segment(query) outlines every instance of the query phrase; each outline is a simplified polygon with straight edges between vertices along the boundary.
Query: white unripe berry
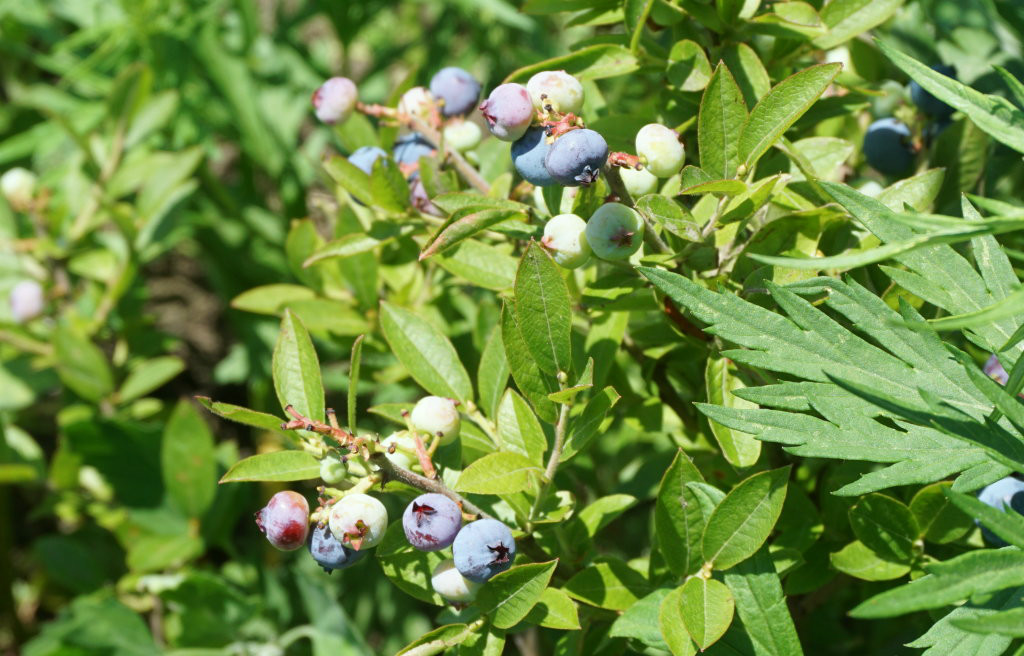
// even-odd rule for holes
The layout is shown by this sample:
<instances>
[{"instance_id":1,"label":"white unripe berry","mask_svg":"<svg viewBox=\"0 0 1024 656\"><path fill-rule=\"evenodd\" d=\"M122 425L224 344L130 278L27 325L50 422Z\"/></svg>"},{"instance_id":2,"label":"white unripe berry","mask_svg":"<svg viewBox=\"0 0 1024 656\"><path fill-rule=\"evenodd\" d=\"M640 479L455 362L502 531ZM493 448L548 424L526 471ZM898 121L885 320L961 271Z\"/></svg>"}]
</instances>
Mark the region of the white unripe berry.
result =
<instances>
[{"instance_id":1,"label":"white unripe berry","mask_svg":"<svg viewBox=\"0 0 1024 656\"><path fill-rule=\"evenodd\" d=\"M34 280L22 280L11 289L9 296L10 309L15 322L23 323L41 315L45 307L45 300L42 286Z\"/></svg>"},{"instance_id":2,"label":"white unripe berry","mask_svg":"<svg viewBox=\"0 0 1024 656\"><path fill-rule=\"evenodd\" d=\"M546 71L538 73L531 77L526 86L536 110L545 111L549 104L553 110L560 113L572 113L579 114L582 110L584 98L584 91L582 85L578 79L563 71Z\"/></svg>"},{"instance_id":3,"label":"white unripe berry","mask_svg":"<svg viewBox=\"0 0 1024 656\"><path fill-rule=\"evenodd\" d=\"M637 170L630 168L620 168L619 172L625 187L634 200L648 194L653 193L657 190L659 182L659 178L646 169Z\"/></svg>"},{"instance_id":4,"label":"white unripe berry","mask_svg":"<svg viewBox=\"0 0 1024 656\"><path fill-rule=\"evenodd\" d=\"M330 530L336 538L357 551L374 547L383 539L388 522L387 510L379 500L366 494L354 493L343 497L332 507L329 519Z\"/></svg>"},{"instance_id":5,"label":"white unripe berry","mask_svg":"<svg viewBox=\"0 0 1024 656\"><path fill-rule=\"evenodd\" d=\"M685 152L684 147L675 131L661 124L652 123L645 126L638 131L635 142L638 155L646 160L645 167L654 175L661 178L670 177L681 169L685 160Z\"/></svg>"},{"instance_id":6,"label":"white unripe berry","mask_svg":"<svg viewBox=\"0 0 1024 656\"><path fill-rule=\"evenodd\" d=\"M565 268L573 269L583 265L590 259L591 251L585 232L587 223L576 214L560 214L551 218L545 225L541 244L552 256L556 263Z\"/></svg>"},{"instance_id":7,"label":"white unripe berry","mask_svg":"<svg viewBox=\"0 0 1024 656\"><path fill-rule=\"evenodd\" d=\"M428 121L435 105L435 99L426 87L417 86L410 89L403 94L400 100L397 108L399 112L417 118L424 121Z\"/></svg>"},{"instance_id":8,"label":"white unripe berry","mask_svg":"<svg viewBox=\"0 0 1024 656\"><path fill-rule=\"evenodd\" d=\"M467 603L473 601L481 584L468 580L456 569L453 559L448 559L438 564L432 573L431 582L433 589L447 601L457 603Z\"/></svg>"},{"instance_id":9,"label":"white unripe berry","mask_svg":"<svg viewBox=\"0 0 1024 656\"><path fill-rule=\"evenodd\" d=\"M459 435L461 420L456 404L452 399L435 396L428 396L420 399L414 407L410 417L412 425L416 430L441 437L441 444L447 444L451 442Z\"/></svg>"},{"instance_id":10,"label":"white unripe berry","mask_svg":"<svg viewBox=\"0 0 1024 656\"><path fill-rule=\"evenodd\" d=\"M15 167L5 172L0 178L0 190L13 209L21 211L29 209L34 198L37 178L33 172L20 167Z\"/></svg>"}]
</instances>

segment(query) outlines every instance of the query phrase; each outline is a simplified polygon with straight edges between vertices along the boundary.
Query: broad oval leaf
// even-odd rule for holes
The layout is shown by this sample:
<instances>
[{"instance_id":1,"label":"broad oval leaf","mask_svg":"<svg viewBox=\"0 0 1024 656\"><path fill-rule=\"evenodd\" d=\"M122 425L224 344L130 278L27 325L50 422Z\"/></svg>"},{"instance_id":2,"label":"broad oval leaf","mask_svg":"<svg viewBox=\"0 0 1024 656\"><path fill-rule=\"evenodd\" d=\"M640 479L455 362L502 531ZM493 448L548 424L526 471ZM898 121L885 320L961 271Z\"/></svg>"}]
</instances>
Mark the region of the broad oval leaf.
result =
<instances>
[{"instance_id":1,"label":"broad oval leaf","mask_svg":"<svg viewBox=\"0 0 1024 656\"><path fill-rule=\"evenodd\" d=\"M701 651L717 641L725 632L732 622L735 603L732 593L724 583L714 579L707 579L697 576L688 580L682 587L681 597L682 615L686 629Z\"/></svg>"},{"instance_id":2,"label":"broad oval leaf","mask_svg":"<svg viewBox=\"0 0 1024 656\"><path fill-rule=\"evenodd\" d=\"M947 494L953 486L950 482L943 481L926 486L918 491L911 500L909 507L917 522L919 529L918 536L936 544L944 544L962 537L974 527L972 518L952 502Z\"/></svg>"},{"instance_id":3,"label":"broad oval leaf","mask_svg":"<svg viewBox=\"0 0 1024 656\"><path fill-rule=\"evenodd\" d=\"M900 578L910 572L910 565L883 559L861 541L857 540L845 546L839 551L830 554L830 562L835 569L856 578L869 581L882 581Z\"/></svg>"},{"instance_id":4,"label":"broad oval leaf","mask_svg":"<svg viewBox=\"0 0 1024 656\"><path fill-rule=\"evenodd\" d=\"M527 79L535 73L548 70L565 70L581 80L593 80L623 75L633 72L639 67L638 58L628 49L614 44L600 44L581 48L569 54L542 61L513 71L505 78L504 82L511 82L522 79Z\"/></svg>"},{"instance_id":5,"label":"broad oval leaf","mask_svg":"<svg viewBox=\"0 0 1024 656\"><path fill-rule=\"evenodd\" d=\"M821 19L829 28L829 32L816 38L813 45L826 50L831 49L867 31L883 22L902 6L904 0L833 0L822 8Z\"/></svg>"},{"instance_id":6,"label":"broad oval leaf","mask_svg":"<svg viewBox=\"0 0 1024 656\"><path fill-rule=\"evenodd\" d=\"M204 421L187 400L182 400L175 407L165 427L161 448L161 462L164 482L168 494L175 504L189 517L200 517L212 503L216 492L217 464L213 437Z\"/></svg>"},{"instance_id":7,"label":"broad oval leaf","mask_svg":"<svg viewBox=\"0 0 1024 656\"><path fill-rule=\"evenodd\" d=\"M747 111L741 91L725 62L720 62L705 89L701 101L698 117L698 139L701 168L714 178L729 179L734 177L739 163L737 126L743 124L747 118Z\"/></svg>"},{"instance_id":8,"label":"broad oval leaf","mask_svg":"<svg viewBox=\"0 0 1024 656\"><path fill-rule=\"evenodd\" d=\"M278 417L232 404L214 401L208 397L196 396L195 399L207 410L220 417L246 425L271 431L281 431L282 420Z\"/></svg>"},{"instance_id":9,"label":"broad oval leaf","mask_svg":"<svg viewBox=\"0 0 1024 656\"><path fill-rule=\"evenodd\" d=\"M251 481L260 481L283 482L315 479L320 477L320 462L306 451L292 450L285 450L254 455L235 463L220 479L220 483Z\"/></svg>"},{"instance_id":10,"label":"broad oval leaf","mask_svg":"<svg viewBox=\"0 0 1024 656\"><path fill-rule=\"evenodd\" d=\"M539 599L524 619L527 622L545 627L566 630L576 630L581 628L576 603L561 589L548 587L544 589Z\"/></svg>"},{"instance_id":11,"label":"broad oval leaf","mask_svg":"<svg viewBox=\"0 0 1024 656\"><path fill-rule=\"evenodd\" d=\"M493 577L480 591L476 599L476 605L482 615L492 614L491 621L495 627L505 629L510 628L522 620L540 599L558 563L557 559L552 561L515 566Z\"/></svg>"},{"instance_id":12,"label":"broad oval leaf","mask_svg":"<svg viewBox=\"0 0 1024 656\"><path fill-rule=\"evenodd\" d=\"M679 450L660 482L655 509L655 535L657 544L671 571L679 577L697 572L701 564L701 543L704 521L699 501L694 491L686 485L691 482L703 482L703 477L685 451Z\"/></svg>"},{"instance_id":13,"label":"broad oval leaf","mask_svg":"<svg viewBox=\"0 0 1024 656\"><path fill-rule=\"evenodd\" d=\"M449 339L430 323L410 311L386 302L381 302L380 322L384 335L394 354L417 383L432 394L462 401L473 400L473 391L470 379Z\"/></svg>"},{"instance_id":14,"label":"broad oval leaf","mask_svg":"<svg viewBox=\"0 0 1024 656\"><path fill-rule=\"evenodd\" d=\"M919 533L919 528L916 520L908 507L896 499L880 493L872 493L862 498L849 512L849 520L854 533L859 540L883 559L898 562L908 563L914 558L914 544Z\"/></svg>"},{"instance_id":15,"label":"broad oval leaf","mask_svg":"<svg viewBox=\"0 0 1024 656\"><path fill-rule=\"evenodd\" d=\"M100 349L92 342L67 326L60 325L52 336L57 373L63 383L82 398L91 401L98 401L111 393L114 388L113 376L106 357Z\"/></svg>"},{"instance_id":16,"label":"broad oval leaf","mask_svg":"<svg viewBox=\"0 0 1024 656\"><path fill-rule=\"evenodd\" d=\"M543 473L542 468L519 453L507 452L499 452L486 455L470 464L459 477L454 489L460 492L495 495L508 494L521 491L530 487L533 478Z\"/></svg>"},{"instance_id":17,"label":"broad oval leaf","mask_svg":"<svg viewBox=\"0 0 1024 656\"><path fill-rule=\"evenodd\" d=\"M694 656L697 651L697 647L693 642L686 628L682 610L682 585L667 594L663 599L659 610L658 623L662 636L673 656Z\"/></svg>"},{"instance_id":18,"label":"broad oval leaf","mask_svg":"<svg viewBox=\"0 0 1024 656\"><path fill-rule=\"evenodd\" d=\"M576 599L601 608L624 611L649 592L649 583L642 575L619 559L609 559L595 564L582 570L572 577L562 588L571 596Z\"/></svg>"},{"instance_id":19,"label":"broad oval leaf","mask_svg":"<svg viewBox=\"0 0 1024 656\"><path fill-rule=\"evenodd\" d=\"M544 375L537 365L524 341L520 331L513 305L507 303L503 306L501 318L502 340L506 356L506 361L514 381L542 420L551 424L556 423L558 418L558 406L546 397L557 389L553 377Z\"/></svg>"},{"instance_id":20,"label":"broad oval leaf","mask_svg":"<svg viewBox=\"0 0 1024 656\"><path fill-rule=\"evenodd\" d=\"M325 417L324 393L318 359L308 332L300 320L287 309L282 319L280 333L272 357L272 370L275 389L282 407L292 406L303 415L316 421L323 421Z\"/></svg>"},{"instance_id":21,"label":"broad oval leaf","mask_svg":"<svg viewBox=\"0 0 1024 656\"><path fill-rule=\"evenodd\" d=\"M536 242L530 242L523 255L518 268L515 285L515 307L517 320L523 340L541 371L551 375L561 372L569 372L571 368L571 305L568 289L557 265L543 247Z\"/></svg>"},{"instance_id":22,"label":"broad oval leaf","mask_svg":"<svg viewBox=\"0 0 1024 656\"><path fill-rule=\"evenodd\" d=\"M506 220L527 220L527 215L523 210L500 208L482 210L461 217L445 226L428 244L418 257L421 261L445 250L476 234Z\"/></svg>"},{"instance_id":23,"label":"broad oval leaf","mask_svg":"<svg viewBox=\"0 0 1024 656\"><path fill-rule=\"evenodd\" d=\"M506 390L497 411L497 426L503 449L521 454L540 467L543 461L543 456L547 448L547 440L540 424L534 413L525 400L513 390Z\"/></svg>"},{"instance_id":24,"label":"broad oval leaf","mask_svg":"<svg viewBox=\"0 0 1024 656\"><path fill-rule=\"evenodd\" d=\"M717 506L708 521L702 537L702 548L705 561L713 563L716 569L728 569L753 555L767 539L779 516L785 499L790 467L786 467L754 474L737 485Z\"/></svg>"}]
</instances>

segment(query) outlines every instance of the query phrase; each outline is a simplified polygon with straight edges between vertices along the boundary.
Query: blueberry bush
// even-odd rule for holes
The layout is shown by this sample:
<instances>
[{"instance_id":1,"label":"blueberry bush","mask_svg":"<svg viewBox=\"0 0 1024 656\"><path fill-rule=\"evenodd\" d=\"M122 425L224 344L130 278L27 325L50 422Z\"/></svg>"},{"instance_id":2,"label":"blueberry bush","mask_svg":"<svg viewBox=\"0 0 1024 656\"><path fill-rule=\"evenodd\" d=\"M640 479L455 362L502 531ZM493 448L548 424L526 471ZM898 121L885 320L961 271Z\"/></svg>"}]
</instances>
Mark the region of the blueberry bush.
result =
<instances>
[{"instance_id":1,"label":"blueberry bush","mask_svg":"<svg viewBox=\"0 0 1024 656\"><path fill-rule=\"evenodd\" d=\"M0 652L33 656L84 654L340 654L781 656L849 654L1024 655L1024 238L1024 6L1012 0L543 0L468 2L202 0L22 0L0 4L0 554Z\"/></svg>"}]
</instances>

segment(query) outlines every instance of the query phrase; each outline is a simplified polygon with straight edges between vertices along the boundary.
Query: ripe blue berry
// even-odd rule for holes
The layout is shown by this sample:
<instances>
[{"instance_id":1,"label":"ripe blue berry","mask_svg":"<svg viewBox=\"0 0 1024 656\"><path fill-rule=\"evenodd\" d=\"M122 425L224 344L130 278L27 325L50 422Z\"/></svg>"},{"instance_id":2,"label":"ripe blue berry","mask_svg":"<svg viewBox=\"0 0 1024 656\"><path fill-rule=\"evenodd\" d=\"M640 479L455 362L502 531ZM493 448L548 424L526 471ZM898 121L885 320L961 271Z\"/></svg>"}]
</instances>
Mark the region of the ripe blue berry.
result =
<instances>
[{"instance_id":1,"label":"ripe blue berry","mask_svg":"<svg viewBox=\"0 0 1024 656\"><path fill-rule=\"evenodd\" d=\"M332 77L323 83L312 95L312 104L317 117L322 123L331 124L343 122L350 116L357 100L358 94L356 86L350 79L343 77Z\"/></svg>"},{"instance_id":2,"label":"ripe blue berry","mask_svg":"<svg viewBox=\"0 0 1024 656\"><path fill-rule=\"evenodd\" d=\"M349 162L364 172L368 174L372 173L373 165L379 157L387 157L387 152L377 146L362 146L352 153L348 158Z\"/></svg>"},{"instance_id":3,"label":"ripe blue berry","mask_svg":"<svg viewBox=\"0 0 1024 656\"><path fill-rule=\"evenodd\" d=\"M292 491L281 491L272 496L267 505L255 514L257 527L266 535L268 541L277 549L287 551L299 549L305 544L309 531L309 508L307 500L299 493Z\"/></svg>"},{"instance_id":4,"label":"ripe blue berry","mask_svg":"<svg viewBox=\"0 0 1024 656\"><path fill-rule=\"evenodd\" d=\"M663 125L652 123L645 126L639 130L636 136L635 143L638 155L646 160L646 168L654 175L660 178L670 177L680 170L685 160L685 151L683 145L679 140L679 135L673 130Z\"/></svg>"},{"instance_id":5,"label":"ripe blue berry","mask_svg":"<svg viewBox=\"0 0 1024 656\"><path fill-rule=\"evenodd\" d=\"M437 72L430 81L430 91L433 96L442 102L441 109L444 116L455 116L469 113L474 107L479 97L481 89L480 83L468 72L458 67L446 67Z\"/></svg>"},{"instance_id":6,"label":"ripe blue berry","mask_svg":"<svg viewBox=\"0 0 1024 656\"><path fill-rule=\"evenodd\" d=\"M533 104L538 111L546 111L550 110L561 113L573 113L578 114L582 109L584 98L584 90L578 79L563 71L546 71L538 73L531 77L526 86Z\"/></svg>"},{"instance_id":7,"label":"ripe blue berry","mask_svg":"<svg viewBox=\"0 0 1024 656\"><path fill-rule=\"evenodd\" d=\"M868 163L881 173L889 175L899 175L908 171L913 164L914 154L910 141L911 134L909 128L903 123L894 118L884 118L876 121L871 124L866 132L863 144L863 152Z\"/></svg>"},{"instance_id":8,"label":"ripe blue berry","mask_svg":"<svg viewBox=\"0 0 1024 656\"><path fill-rule=\"evenodd\" d=\"M484 518L473 522L463 527L456 537L452 547L455 565L460 574L471 581L483 583L496 574L511 568L516 554L516 545L508 526L497 520Z\"/></svg>"},{"instance_id":9,"label":"ripe blue berry","mask_svg":"<svg viewBox=\"0 0 1024 656\"><path fill-rule=\"evenodd\" d=\"M388 522L387 510L379 500L366 494L354 493L343 497L332 507L329 520L331 532L343 543L358 551L376 546L383 538Z\"/></svg>"},{"instance_id":10,"label":"ripe blue berry","mask_svg":"<svg viewBox=\"0 0 1024 656\"><path fill-rule=\"evenodd\" d=\"M548 171L544 163L551 146L547 141L544 128L538 127L531 127L524 135L513 143L511 149L511 155L514 166L519 175L529 182L537 186L550 186L557 183Z\"/></svg>"},{"instance_id":11,"label":"ripe blue berry","mask_svg":"<svg viewBox=\"0 0 1024 656\"><path fill-rule=\"evenodd\" d=\"M444 495L433 493L428 493L419 496L408 505L403 514L403 528L408 541L415 548L421 551L436 551L451 545L462 526L462 516L460 506Z\"/></svg>"},{"instance_id":12,"label":"ripe blue berry","mask_svg":"<svg viewBox=\"0 0 1024 656\"><path fill-rule=\"evenodd\" d=\"M1008 382L1009 377L1008 373L999 360L997 356L994 354L989 357L984 366L983 370L985 374L994 379L1001 384L1004 385Z\"/></svg>"},{"instance_id":13,"label":"ripe blue berry","mask_svg":"<svg viewBox=\"0 0 1024 656\"><path fill-rule=\"evenodd\" d=\"M24 323L38 316L43 312L45 305L45 300L42 286L34 280L24 280L17 283L11 290L9 296L9 301L12 317L16 323Z\"/></svg>"},{"instance_id":14,"label":"ripe blue berry","mask_svg":"<svg viewBox=\"0 0 1024 656\"><path fill-rule=\"evenodd\" d=\"M455 402L451 399L437 396L428 396L419 400L411 412L410 421L415 429L441 438L441 444L451 443L459 434L461 423L461 418Z\"/></svg>"},{"instance_id":15,"label":"ripe blue berry","mask_svg":"<svg viewBox=\"0 0 1024 656\"><path fill-rule=\"evenodd\" d=\"M313 530L309 548L311 554L315 561L328 573L336 569L342 569L353 564L365 555L366 551L357 551L346 546L334 537L329 528L317 526Z\"/></svg>"},{"instance_id":16,"label":"ripe blue berry","mask_svg":"<svg viewBox=\"0 0 1024 656\"><path fill-rule=\"evenodd\" d=\"M464 604L473 601L481 584L466 579L456 568L453 559L447 559L438 564L432 573L431 584L435 591L448 601L457 604Z\"/></svg>"},{"instance_id":17,"label":"ripe blue berry","mask_svg":"<svg viewBox=\"0 0 1024 656\"><path fill-rule=\"evenodd\" d=\"M986 487L979 493L978 499L984 503L999 510L1011 509L1024 516L1024 482L1013 477L1006 477ZM996 546L1007 546L1006 542L994 534L982 525L982 536L990 543ZM976 519L976 523L980 524Z\"/></svg>"},{"instance_id":18,"label":"ripe blue berry","mask_svg":"<svg viewBox=\"0 0 1024 656\"><path fill-rule=\"evenodd\" d=\"M443 212L432 203L428 194L419 175L416 174L410 178L409 186L410 188L410 201L415 208L422 213L437 217L444 216Z\"/></svg>"},{"instance_id":19,"label":"ripe blue berry","mask_svg":"<svg viewBox=\"0 0 1024 656\"><path fill-rule=\"evenodd\" d=\"M393 157L398 164L417 164L422 156L432 156L436 151L435 147L421 133L413 132L398 138L395 142L393 149Z\"/></svg>"},{"instance_id":20,"label":"ripe blue berry","mask_svg":"<svg viewBox=\"0 0 1024 656\"><path fill-rule=\"evenodd\" d=\"M535 116L534 108L527 89L519 84L510 83L497 86L479 107L485 119L492 134L500 140L512 142L520 138L529 127Z\"/></svg>"},{"instance_id":21,"label":"ripe blue berry","mask_svg":"<svg viewBox=\"0 0 1024 656\"><path fill-rule=\"evenodd\" d=\"M557 182L565 186L588 186L597 179L608 157L608 146L601 134L589 129L574 129L558 137L552 145L545 159L545 165L548 171Z\"/></svg>"},{"instance_id":22,"label":"ripe blue berry","mask_svg":"<svg viewBox=\"0 0 1024 656\"><path fill-rule=\"evenodd\" d=\"M937 119L945 119L952 115L954 109L937 98L929 92L923 89L915 80L910 83L910 94L913 101L921 111ZM940 65L935 65L930 68L934 71L951 78L956 79L956 70L954 66Z\"/></svg>"},{"instance_id":23,"label":"ripe blue berry","mask_svg":"<svg viewBox=\"0 0 1024 656\"><path fill-rule=\"evenodd\" d=\"M638 213L627 206L617 203L605 203L588 220L586 228L587 241L595 255L602 259L611 260L618 260L627 258L638 250L642 243L644 231L644 222Z\"/></svg>"},{"instance_id":24,"label":"ripe blue berry","mask_svg":"<svg viewBox=\"0 0 1024 656\"><path fill-rule=\"evenodd\" d=\"M543 236L540 243L552 256L556 263L565 268L573 269L583 265L590 259L591 250L585 234L586 222L576 214L561 214L553 217L545 224Z\"/></svg>"}]
</instances>

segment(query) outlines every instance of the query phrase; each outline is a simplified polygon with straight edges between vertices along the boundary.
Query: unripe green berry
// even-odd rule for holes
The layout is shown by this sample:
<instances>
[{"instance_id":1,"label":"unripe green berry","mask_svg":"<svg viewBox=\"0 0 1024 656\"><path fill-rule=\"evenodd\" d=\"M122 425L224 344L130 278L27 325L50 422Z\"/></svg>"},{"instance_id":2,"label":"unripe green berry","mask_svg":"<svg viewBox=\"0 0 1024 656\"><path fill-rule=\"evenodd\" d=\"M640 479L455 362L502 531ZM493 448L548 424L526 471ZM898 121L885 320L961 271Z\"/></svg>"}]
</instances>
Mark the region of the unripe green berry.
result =
<instances>
[{"instance_id":1,"label":"unripe green berry","mask_svg":"<svg viewBox=\"0 0 1024 656\"><path fill-rule=\"evenodd\" d=\"M666 126L652 123L645 126L639 130L636 136L636 146L637 154L646 160L646 168L654 175L661 178L670 177L680 170L685 160L685 151L677 133Z\"/></svg>"},{"instance_id":2,"label":"unripe green berry","mask_svg":"<svg viewBox=\"0 0 1024 656\"><path fill-rule=\"evenodd\" d=\"M466 120L458 120L450 123L444 128L443 135L444 140L447 145L460 152L464 152L473 149L480 143L482 136L482 130L476 123Z\"/></svg>"},{"instance_id":3,"label":"unripe green berry","mask_svg":"<svg viewBox=\"0 0 1024 656\"><path fill-rule=\"evenodd\" d=\"M642 243L644 231L644 223L641 216L631 208L618 203L605 203L590 217L586 227L586 238L595 255L605 260L619 260L627 258L638 250Z\"/></svg>"},{"instance_id":4,"label":"unripe green berry","mask_svg":"<svg viewBox=\"0 0 1024 656\"><path fill-rule=\"evenodd\" d=\"M461 423L461 419L455 403L452 399L435 396L428 396L421 399L414 407L410 417L413 427L418 431L440 436L442 444L447 444L453 441L459 434Z\"/></svg>"},{"instance_id":5,"label":"unripe green berry","mask_svg":"<svg viewBox=\"0 0 1024 656\"><path fill-rule=\"evenodd\" d=\"M565 268L573 269L583 265L590 259L591 251L585 232L587 224L582 218L574 214L560 214L551 218L545 225L541 244L552 256L556 263Z\"/></svg>"},{"instance_id":6,"label":"unripe green berry","mask_svg":"<svg viewBox=\"0 0 1024 656\"><path fill-rule=\"evenodd\" d=\"M648 194L653 193L657 190L659 182L658 178L645 168L640 170L628 168L621 168L619 172L624 185L631 196L636 199Z\"/></svg>"},{"instance_id":7,"label":"unripe green berry","mask_svg":"<svg viewBox=\"0 0 1024 656\"><path fill-rule=\"evenodd\" d=\"M418 462L416 455L415 441L408 431L397 431L388 436L381 441L381 447L387 457L394 465L406 469L414 469Z\"/></svg>"},{"instance_id":8,"label":"unripe green berry","mask_svg":"<svg viewBox=\"0 0 1024 656\"><path fill-rule=\"evenodd\" d=\"M347 476L348 472L348 468L345 462L340 458L332 456L328 456L321 460L320 465L320 476L323 481L330 485L335 485L342 482Z\"/></svg>"}]
</instances>

